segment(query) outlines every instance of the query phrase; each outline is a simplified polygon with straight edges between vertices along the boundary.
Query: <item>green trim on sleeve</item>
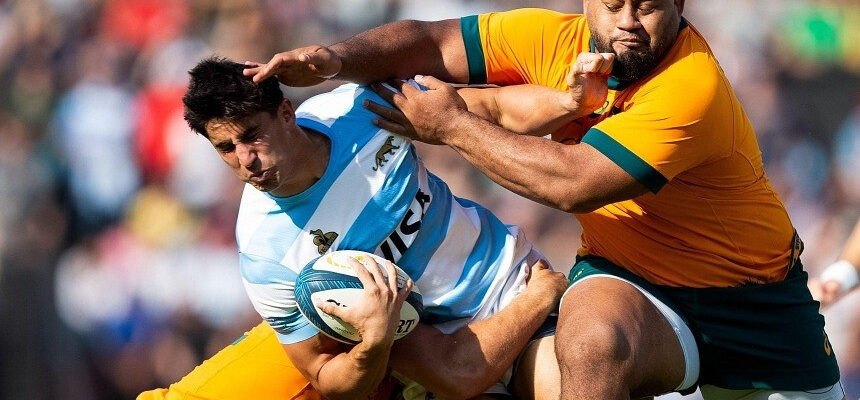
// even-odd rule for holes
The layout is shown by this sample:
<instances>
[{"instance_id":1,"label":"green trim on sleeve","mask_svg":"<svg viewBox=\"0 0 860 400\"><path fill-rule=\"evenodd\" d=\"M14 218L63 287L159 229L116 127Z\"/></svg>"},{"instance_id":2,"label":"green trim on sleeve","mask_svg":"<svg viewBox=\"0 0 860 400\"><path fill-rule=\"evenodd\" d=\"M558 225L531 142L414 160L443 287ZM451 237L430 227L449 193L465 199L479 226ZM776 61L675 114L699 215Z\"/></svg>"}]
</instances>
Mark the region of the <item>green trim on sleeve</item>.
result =
<instances>
[{"instance_id":1,"label":"green trim on sleeve","mask_svg":"<svg viewBox=\"0 0 860 400\"><path fill-rule=\"evenodd\" d=\"M582 143L587 143L605 155L647 188L653 193L657 193L668 181L664 176L634 153L625 147L607 134L596 128L591 128L582 139Z\"/></svg>"},{"instance_id":2,"label":"green trim on sleeve","mask_svg":"<svg viewBox=\"0 0 860 400\"><path fill-rule=\"evenodd\" d=\"M478 24L478 15L464 16L460 21L462 37L464 41L469 73L469 84L483 84L487 83L487 76L483 49Z\"/></svg>"}]
</instances>

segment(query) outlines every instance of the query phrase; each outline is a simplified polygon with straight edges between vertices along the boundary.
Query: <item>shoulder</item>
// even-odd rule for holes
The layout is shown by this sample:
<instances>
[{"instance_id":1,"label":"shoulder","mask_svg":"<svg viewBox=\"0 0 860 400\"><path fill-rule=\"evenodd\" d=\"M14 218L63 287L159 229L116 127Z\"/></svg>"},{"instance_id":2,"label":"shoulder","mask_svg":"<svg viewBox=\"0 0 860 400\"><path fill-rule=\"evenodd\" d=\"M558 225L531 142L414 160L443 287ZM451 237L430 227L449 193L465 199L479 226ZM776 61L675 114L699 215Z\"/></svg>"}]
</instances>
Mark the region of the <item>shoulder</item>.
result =
<instances>
[{"instance_id":1,"label":"shoulder","mask_svg":"<svg viewBox=\"0 0 860 400\"><path fill-rule=\"evenodd\" d=\"M371 122L373 114L363 107L364 100L369 99L380 103L387 104L384 100L366 86L354 84L345 84L331 91L314 96L303 102L296 110L296 117L315 120L331 127L333 123L345 117L349 117L355 121L359 121Z\"/></svg>"},{"instance_id":2,"label":"shoulder","mask_svg":"<svg viewBox=\"0 0 860 400\"><path fill-rule=\"evenodd\" d=\"M492 12L470 17L464 17L461 22L461 28L466 39L471 34L475 36L479 35L484 38L499 40L522 40L529 41L537 34L545 41L552 41L559 44L565 44L589 37L586 21L584 15L562 13L557 11L539 8L522 8L500 12Z\"/></svg>"},{"instance_id":3,"label":"shoulder","mask_svg":"<svg viewBox=\"0 0 860 400\"><path fill-rule=\"evenodd\" d=\"M729 84L714 55L701 35L690 26L681 32L676 42L652 75L641 87L634 96L634 104L653 107L673 118L689 121L699 121L710 115L721 114L730 108L733 97Z\"/></svg>"}]
</instances>

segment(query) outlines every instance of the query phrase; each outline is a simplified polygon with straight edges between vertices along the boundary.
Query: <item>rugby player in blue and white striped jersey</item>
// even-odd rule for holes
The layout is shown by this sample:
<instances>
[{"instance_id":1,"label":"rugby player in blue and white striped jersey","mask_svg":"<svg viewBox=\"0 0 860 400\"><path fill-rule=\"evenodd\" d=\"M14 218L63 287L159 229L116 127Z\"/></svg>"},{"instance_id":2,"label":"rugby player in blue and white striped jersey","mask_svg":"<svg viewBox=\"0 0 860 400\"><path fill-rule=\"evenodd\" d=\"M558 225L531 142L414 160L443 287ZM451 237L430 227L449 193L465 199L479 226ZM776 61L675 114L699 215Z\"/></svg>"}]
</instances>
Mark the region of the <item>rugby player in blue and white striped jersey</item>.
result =
<instances>
[{"instance_id":1,"label":"rugby player in blue and white striped jersey","mask_svg":"<svg viewBox=\"0 0 860 400\"><path fill-rule=\"evenodd\" d=\"M542 257L515 226L504 225L494 214L472 201L455 197L444 182L426 170L409 140L376 127L373 114L362 106L368 100L384 102L374 91L352 84L312 98L294 110L290 101L284 98L274 78L257 84L242 75L243 65L220 59L205 60L191 71L192 80L185 98L186 118L193 130L205 136L242 181L247 182L236 226L242 278L255 308L271 326L293 363L319 392L330 398L362 398L372 392L389 366L440 394L461 397L479 395L506 371L553 308L567 281L558 273L545 274L547 291L531 300L523 297L531 267ZM392 352L392 335L370 333L393 331L390 326L366 324L355 315L336 315L360 329L365 340L351 348L323 336L299 313L292 293L296 276L307 263L329 251L342 249L363 250L381 255L407 271L421 291L425 309L421 327L397 343ZM460 343L445 338L492 316L501 317L500 309L519 301L522 312L494 321L494 329L466 329L473 338L472 355L484 368L473 381L452 379L459 365L450 365L451 355L463 349L445 349ZM550 96L560 93L545 88L513 87L493 89L463 89L464 99L479 113L502 122L504 110L490 108L505 103L495 96L522 98L523 94ZM564 123L562 112L554 112L550 118L531 108L528 113L537 122L527 129L551 129Z\"/></svg>"}]
</instances>

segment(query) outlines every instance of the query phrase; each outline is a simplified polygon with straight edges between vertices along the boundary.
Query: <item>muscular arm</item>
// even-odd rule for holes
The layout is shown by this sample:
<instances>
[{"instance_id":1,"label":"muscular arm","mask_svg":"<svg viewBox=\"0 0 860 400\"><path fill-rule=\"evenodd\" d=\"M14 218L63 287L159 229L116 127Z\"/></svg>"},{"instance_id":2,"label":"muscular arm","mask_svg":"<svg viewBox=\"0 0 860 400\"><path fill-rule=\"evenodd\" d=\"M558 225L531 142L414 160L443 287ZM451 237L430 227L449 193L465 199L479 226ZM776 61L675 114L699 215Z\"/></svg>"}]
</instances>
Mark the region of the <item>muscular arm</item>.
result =
<instances>
[{"instance_id":1,"label":"muscular arm","mask_svg":"<svg viewBox=\"0 0 860 400\"><path fill-rule=\"evenodd\" d=\"M384 261L380 267L373 258L366 260L367 266L350 257L349 261L363 287L362 296L357 303L347 308L343 308L324 302L316 305L321 311L339 318L355 327L363 340L351 348L318 334L301 342L285 345L285 350L298 369L325 397L335 400L365 398L373 392L385 376L391 347L394 340L394 328L399 320L400 309L413 284L410 279L399 289L395 279L385 280L380 269L386 268L386 276L396 276L395 265Z\"/></svg>"},{"instance_id":2,"label":"muscular arm","mask_svg":"<svg viewBox=\"0 0 860 400\"><path fill-rule=\"evenodd\" d=\"M484 119L495 123L513 132L535 136L544 136L559 129L582 115L575 104L571 104L571 96L566 92L536 85L517 85L513 86L484 88L458 88L457 92L465 101L469 111Z\"/></svg>"},{"instance_id":3,"label":"muscular arm","mask_svg":"<svg viewBox=\"0 0 860 400\"><path fill-rule=\"evenodd\" d=\"M538 202L567 212L578 213L587 213L608 204L632 198L646 193L647 189L611 160L588 144L564 145L542 138L518 135L470 113L465 113L452 118L450 132L455 132L446 137L445 142L497 183L514 192ZM472 132L482 132L477 135Z\"/></svg>"},{"instance_id":4,"label":"muscular arm","mask_svg":"<svg viewBox=\"0 0 860 400\"><path fill-rule=\"evenodd\" d=\"M367 83L395 78L409 78L418 73L431 74L449 82L468 83L468 67L459 19L427 22L411 20L393 22L358 34L344 41L328 47L341 58L342 66L336 78L361 83Z\"/></svg>"},{"instance_id":5,"label":"muscular arm","mask_svg":"<svg viewBox=\"0 0 860 400\"><path fill-rule=\"evenodd\" d=\"M567 280L562 273L552 272L541 262L532 267L532 275L527 289L500 312L484 320L471 323L449 335L444 334L429 325L421 324L412 332L383 351L369 350L360 343L354 347L342 344L320 334L301 342L283 346L295 365L317 390L330 399L352 399L366 397L382 381L388 365L421 384L438 395L453 398L466 398L475 396L499 380L549 313L556 308L556 303L566 288Z\"/></svg>"},{"instance_id":6,"label":"muscular arm","mask_svg":"<svg viewBox=\"0 0 860 400\"><path fill-rule=\"evenodd\" d=\"M333 400L366 398L380 383L385 375L391 347L371 348L360 343L352 348L319 334L307 340L293 344L284 345L285 350L290 359L315 388L321 392L325 397Z\"/></svg>"},{"instance_id":7,"label":"muscular arm","mask_svg":"<svg viewBox=\"0 0 860 400\"><path fill-rule=\"evenodd\" d=\"M527 289L510 304L492 317L472 323L448 335L430 326L421 326L407 336L395 343L390 362L393 369L418 382L438 396L449 398L470 398L478 395L495 383L500 381L503 375L528 343L530 338L555 307L557 297L543 291ZM561 280L556 279L558 297L562 294L567 282L562 276Z\"/></svg>"}]
</instances>

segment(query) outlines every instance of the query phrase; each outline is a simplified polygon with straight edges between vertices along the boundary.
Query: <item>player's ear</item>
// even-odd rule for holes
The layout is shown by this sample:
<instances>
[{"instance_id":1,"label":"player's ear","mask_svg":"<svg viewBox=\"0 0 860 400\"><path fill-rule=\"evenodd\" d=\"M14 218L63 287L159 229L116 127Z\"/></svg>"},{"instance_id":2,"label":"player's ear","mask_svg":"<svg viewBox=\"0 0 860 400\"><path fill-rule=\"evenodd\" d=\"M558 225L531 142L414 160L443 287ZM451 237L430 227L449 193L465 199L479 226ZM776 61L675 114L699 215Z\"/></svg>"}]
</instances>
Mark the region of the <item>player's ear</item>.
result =
<instances>
[{"instance_id":1,"label":"player's ear","mask_svg":"<svg viewBox=\"0 0 860 400\"><path fill-rule=\"evenodd\" d=\"M684 5L685 1L683 0L674 0L676 7L678 9L678 13L680 16L683 12Z\"/></svg>"},{"instance_id":2,"label":"player's ear","mask_svg":"<svg viewBox=\"0 0 860 400\"><path fill-rule=\"evenodd\" d=\"M283 117L286 122L292 122L295 118L295 111L293 106L291 102L288 98L284 98L280 106L279 110Z\"/></svg>"}]
</instances>

